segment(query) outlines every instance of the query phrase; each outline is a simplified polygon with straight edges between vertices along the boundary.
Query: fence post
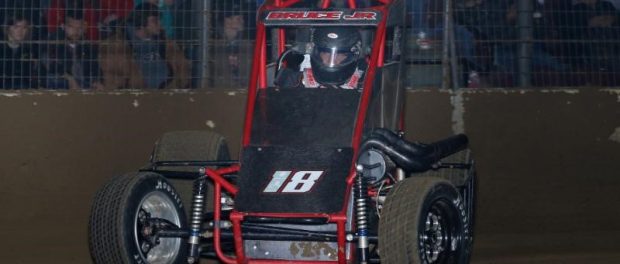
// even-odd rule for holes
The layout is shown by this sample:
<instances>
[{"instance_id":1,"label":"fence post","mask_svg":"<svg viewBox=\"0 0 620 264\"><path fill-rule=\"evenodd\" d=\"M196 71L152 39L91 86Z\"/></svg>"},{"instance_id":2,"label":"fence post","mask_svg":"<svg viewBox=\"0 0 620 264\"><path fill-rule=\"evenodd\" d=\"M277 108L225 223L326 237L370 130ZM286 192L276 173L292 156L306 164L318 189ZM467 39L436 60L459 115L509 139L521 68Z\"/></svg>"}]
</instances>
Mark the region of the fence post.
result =
<instances>
[{"instance_id":1,"label":"fence post","mask_svg":"<svg viewBox=\"0 0 620 264\"><path fill-rule=\"evenodd\" d=\"M519 87L531 87L531 70L533 31L533 0L519 0L521 1L516 1L518 14L517 18L518 38L518 49L517 53L518 59L517 71L518 77L518 83Z\"/></svg>"},{"instance_id":2,"label":"fence post","mask_svg":"<svg viewBox=\"0 0 620 264\"><path fill-rule=\"evenodd\" d=\"M213 1L207 0L198 1L198 10L202 10L201 15L197 16L197 23L200 27L199 50L199 55L201 68L198 72L199 76L198 77L200 81L202 87L208 87L209 67L209 40L211 24L212 11L211 2Z\"/></svg>"},{"instance_id":3,"label":"fence post","mask_svg":"<svg viewBox=\"0 0 620 264\"><path fill-rule=\"evenodd\" d=\"M442 89L455 89L457 81L455 81L456 76L454 74L455 70L453 61L451 58L455 56L454 51L454 43L451 43L454 41L453 34L452 15L451 4L451 0L444 0L443 29L442 54Z\"/></svg>"}]
</instances>

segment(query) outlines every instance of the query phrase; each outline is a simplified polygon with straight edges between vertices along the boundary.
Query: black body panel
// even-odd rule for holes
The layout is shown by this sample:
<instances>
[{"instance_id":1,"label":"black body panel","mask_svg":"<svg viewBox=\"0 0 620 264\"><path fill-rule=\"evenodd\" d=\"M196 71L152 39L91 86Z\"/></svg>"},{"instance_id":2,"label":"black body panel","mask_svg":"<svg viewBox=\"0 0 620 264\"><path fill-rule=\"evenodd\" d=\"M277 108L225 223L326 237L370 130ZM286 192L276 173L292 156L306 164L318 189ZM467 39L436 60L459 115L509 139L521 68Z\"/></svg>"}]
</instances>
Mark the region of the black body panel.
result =
<instances>
[{"instance_id":1,"label":"black body panel","mask_svg":"<svg viewBox=\"0 0 620 264\"><path fill-rule=\"evenodd\" d=\"M281 89L269 88L259 91L254 112L251 141L251 145L277 145L293 147L320 146L342 147L351 145L354 125L361 93L356 90L334 89L287 88Z\"/></svg>"},{"instance_id":2,"label":"black body panel","mask_svg":"<svg viewBox=\"0 0 620 264\"><path fill-rule=\"evenodd\" d=\"M277 146L278 147L249 147L244 150L242 156L242 164L238 181L239 192L235 200L236 210L244 212L295 213L334 213L340 211L343 207L346 190L346 180L351 164L353 152L351 148L314 147L297 148ZM292 184L294 175L305 171L314 172L321 175L317 180L308 182L306 187L313 187L303 192L287 192L287 187L292 188L303 189L303 184ZM275 184L276 188L266 192L276 173L287 175L281 184Z\"/></svg>"}]
</instances>

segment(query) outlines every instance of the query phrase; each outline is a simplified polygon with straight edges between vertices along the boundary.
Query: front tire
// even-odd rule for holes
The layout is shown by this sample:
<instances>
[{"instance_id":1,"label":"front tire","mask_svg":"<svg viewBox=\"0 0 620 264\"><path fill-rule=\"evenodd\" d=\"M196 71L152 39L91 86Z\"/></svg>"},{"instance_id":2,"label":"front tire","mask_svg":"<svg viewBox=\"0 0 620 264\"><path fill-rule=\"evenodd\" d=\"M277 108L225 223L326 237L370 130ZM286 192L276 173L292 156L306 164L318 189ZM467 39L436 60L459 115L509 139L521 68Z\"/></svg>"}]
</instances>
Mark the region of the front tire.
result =
<instances>
[{"instance_id":1,"label":"front tire","mask_svg":"<svg viewBox=\"0 0 620 264\"><path fill-rule=\"evenodd\" d=\"M434 177L413 177L397 183L387 197L382 210L379 225L379 242L381 261L387 264L459 264L468 263L471 253L471 236L469 232L469 220L465 211L463 202L458 192L453 185L446 180Z\"/></svg>"},{"instance_id":2,"label":"front tire","mask_svg":"<svg viewBox=\"0 0 620 264\"><path fill-rule=\"evenodd\" d=\"M120 263L178 264L187 262L187 242L181 238L163 238L155 239L142 231L146 220L155 218L166 220L179 227L186 228L186 215L179 195L171 184L159 174L147 172L137 172L114 178L108 183L96 194L91 211L89 226L89 248L94 262L99 264Z\"/></svg>"}]
</instances>

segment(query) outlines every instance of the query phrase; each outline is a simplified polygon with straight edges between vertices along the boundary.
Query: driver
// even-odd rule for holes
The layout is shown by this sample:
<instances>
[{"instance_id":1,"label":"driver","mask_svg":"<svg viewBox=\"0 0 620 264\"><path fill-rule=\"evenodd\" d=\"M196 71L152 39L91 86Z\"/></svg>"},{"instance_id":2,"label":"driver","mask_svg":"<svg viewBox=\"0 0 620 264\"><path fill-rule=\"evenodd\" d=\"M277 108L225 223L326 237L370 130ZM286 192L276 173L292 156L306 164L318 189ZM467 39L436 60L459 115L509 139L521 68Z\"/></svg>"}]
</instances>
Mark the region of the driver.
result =
<instances>
[{"instance_id":1,"label":"driver","mask_svg":"<svg viewBox=\"0 0 620 264\"><path fill-rule=\"evenodd\" d=\"M329 88L354 89L359 88L365 70L367 65L361 54L361 40L360 33L355 28L347 27L320 27L315 29L312 35L312 47L310 53L303 56L303 60L298 66L294 65L288 65L292 60L287 60L287 67L281 69L276 78L275 84L280 87Z\"/></svg>"}]
</instances>

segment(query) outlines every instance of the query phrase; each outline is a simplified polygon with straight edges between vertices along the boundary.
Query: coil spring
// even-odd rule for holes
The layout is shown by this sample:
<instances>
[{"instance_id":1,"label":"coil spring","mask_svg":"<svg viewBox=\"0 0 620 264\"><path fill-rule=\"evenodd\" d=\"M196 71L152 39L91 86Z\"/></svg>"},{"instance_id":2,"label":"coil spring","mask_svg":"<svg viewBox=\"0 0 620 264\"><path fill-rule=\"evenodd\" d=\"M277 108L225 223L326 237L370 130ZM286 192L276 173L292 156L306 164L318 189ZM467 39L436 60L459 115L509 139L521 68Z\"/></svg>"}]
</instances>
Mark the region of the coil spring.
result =
<instances>
[{"instance_id":1,"label":"coil spring","mask_svg":"<svg viewBox=\"0 0 620 264\"><path fill-rule=\"evenodd\" d=\"M192 201L192 205L191 210L192 208L190 223L190 228L192 232L200 232L200 230L202 223L205 204L205 195L207 187L206 179L200 179L202 180L197 180L194 184L193 196Z\"/></svg>"},{"instance_id":2,"label":"coil spring","mask_svg":"<svg viewBox=\"0 0 620 264\"><path fill-rule=\"evenodd\" d=\"M191 264L196 263L199 258L200 242L200 234L203 215L204 210L206 201L205 200L207 185L206 179L202 178L194 182L193 194L191 210L190 229L190 234L188 242L189 246L189 254L187 258L187 263Z\"/></svg>"},{"instance_id":3,"label":"coil spring","mask_svg":"<svg viewBox=\"0 0 620 264\"><path fill-rule=\"evenodd\" d=\"M358 175L356 178L355 193L355 202L356 218L356 222L357 228L360 234L361 235L365 235L367 231L368 225L368 208L367 203L368 199L367 190L368 192L367 183L362 175Z\"/></svg>"}]
</instances>

